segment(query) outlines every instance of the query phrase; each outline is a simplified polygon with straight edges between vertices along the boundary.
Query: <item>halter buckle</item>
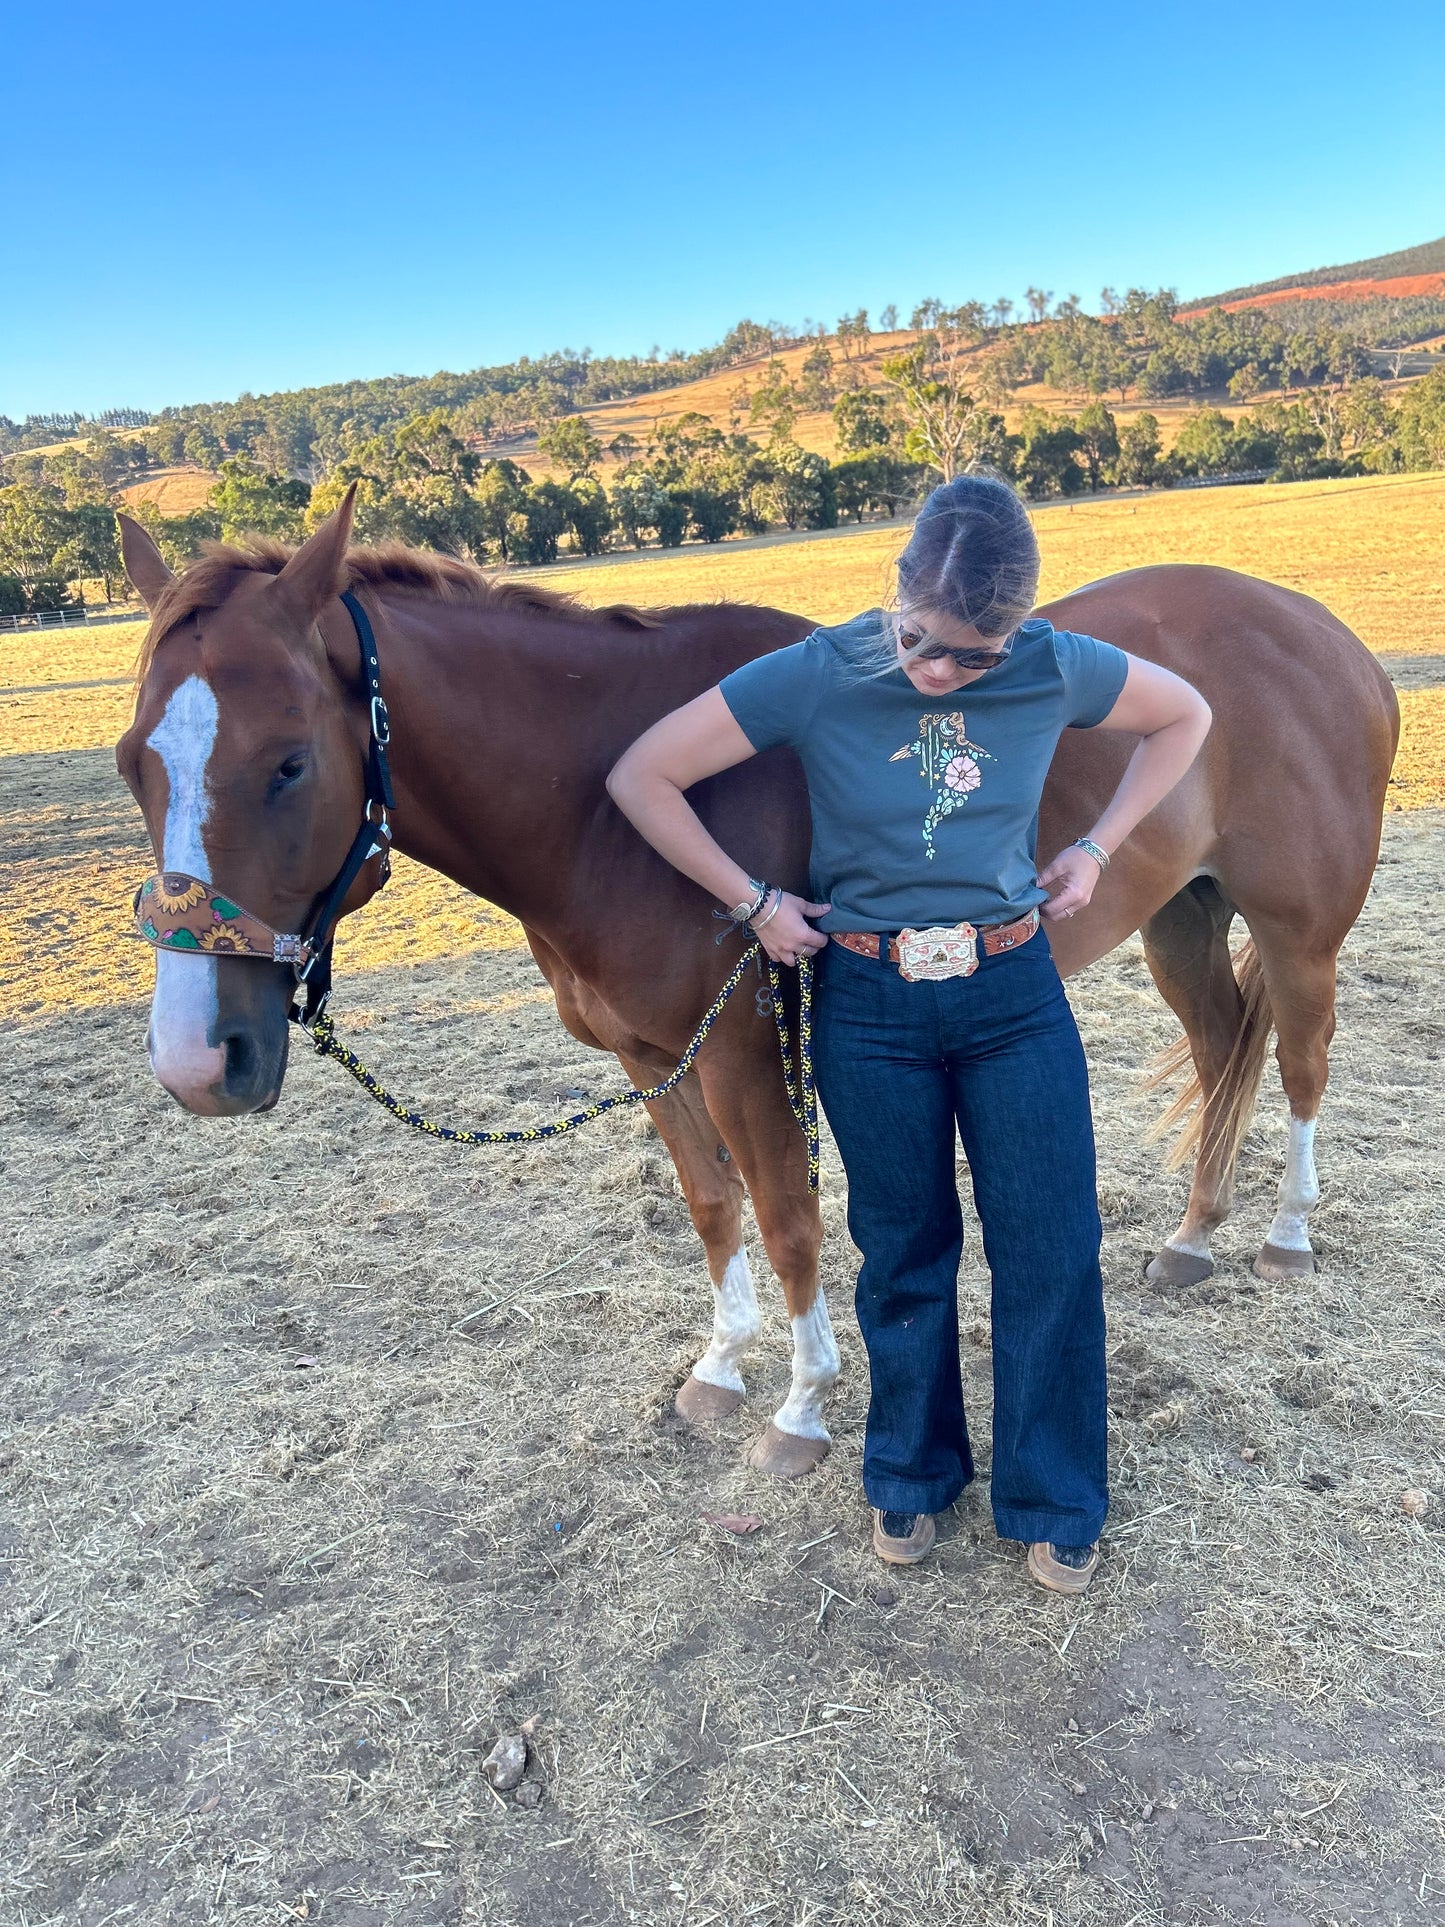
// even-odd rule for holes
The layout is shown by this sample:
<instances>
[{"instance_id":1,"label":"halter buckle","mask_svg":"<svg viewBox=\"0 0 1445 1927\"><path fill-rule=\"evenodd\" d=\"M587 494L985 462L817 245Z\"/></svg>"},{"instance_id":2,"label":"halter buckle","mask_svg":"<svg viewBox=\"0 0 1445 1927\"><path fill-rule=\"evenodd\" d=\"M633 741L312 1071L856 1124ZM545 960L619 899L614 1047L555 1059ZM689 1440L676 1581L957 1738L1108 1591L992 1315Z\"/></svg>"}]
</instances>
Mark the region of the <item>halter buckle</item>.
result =
<instances>
[{"instance_id":1,"label":"halter buckle","mask_svg":"<svg viewBox=\"0 0 1445 1927\"><path fill-rule=\"evenodd\" d=\"M370 724L372 735L378 747L384 748L388 746L390 741L389 713L382 695L372 695L370 706Z\"/></svg>"}]
</instances>

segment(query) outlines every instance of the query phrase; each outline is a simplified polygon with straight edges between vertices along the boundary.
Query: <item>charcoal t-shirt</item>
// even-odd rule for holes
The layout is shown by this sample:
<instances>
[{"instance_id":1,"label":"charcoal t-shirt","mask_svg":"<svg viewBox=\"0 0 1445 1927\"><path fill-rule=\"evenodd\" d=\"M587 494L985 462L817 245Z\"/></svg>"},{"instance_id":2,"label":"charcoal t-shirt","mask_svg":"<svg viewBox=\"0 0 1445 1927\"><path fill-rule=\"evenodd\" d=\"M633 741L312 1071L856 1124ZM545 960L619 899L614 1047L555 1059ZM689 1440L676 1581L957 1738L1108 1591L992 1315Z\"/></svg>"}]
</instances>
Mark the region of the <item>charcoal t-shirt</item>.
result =
<instances>
[{"instance_id":1,"label":"charcoal t-shirt","mask_svg":"<svg viewBox=\"0 0 1445 1927\"><path fill-rule=\"evenodd\" d=\"M810 894L833 907L819 922L824 930L898 931L903 927L1010 921L1047 897L1036 879L1035 854L1040 794L1062 729L1098 725L1111 711L1128 674L1125 652L1093 637L1055 630L1045 618L1025 621L1006 660L959 690L932 700L918 693L895 662L879 674L880 645L889 634L883 612L875 610L741 666L719 685L727 706L756 750L791 745L803 763L813 813Z\"/></svg>"}]
</instances>

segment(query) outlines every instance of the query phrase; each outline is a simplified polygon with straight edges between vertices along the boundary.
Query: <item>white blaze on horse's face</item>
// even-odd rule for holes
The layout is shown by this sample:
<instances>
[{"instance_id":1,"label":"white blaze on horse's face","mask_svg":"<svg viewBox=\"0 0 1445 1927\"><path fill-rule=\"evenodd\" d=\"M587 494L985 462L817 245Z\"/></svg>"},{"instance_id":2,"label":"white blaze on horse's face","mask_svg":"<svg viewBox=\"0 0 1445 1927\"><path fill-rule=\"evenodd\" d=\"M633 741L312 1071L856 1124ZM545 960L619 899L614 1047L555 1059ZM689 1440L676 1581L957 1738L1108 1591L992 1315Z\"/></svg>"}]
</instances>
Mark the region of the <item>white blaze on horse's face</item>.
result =
<instances>
[{"instance_id":1,"label":"white blaze on horse's face","mask_svg":"<svg viewBox=\"0 0 1445 1927\"><path fill-rule=\"evenodd\" d=\"M153 998L149 1042L152 1067L161 1084L192 1111L216 1108L210 1092L225 1074L225 1050L211 1041L217 1015L217 965L212 958L161 950L156 951L156 984ZM217 736L218 709L214 693L205 679L192 674L176 687L146 744L161 758L169 785L163 836L162 867L212 882L203 833L211 805L206 774Z\"/></svg>"}]
</instances>

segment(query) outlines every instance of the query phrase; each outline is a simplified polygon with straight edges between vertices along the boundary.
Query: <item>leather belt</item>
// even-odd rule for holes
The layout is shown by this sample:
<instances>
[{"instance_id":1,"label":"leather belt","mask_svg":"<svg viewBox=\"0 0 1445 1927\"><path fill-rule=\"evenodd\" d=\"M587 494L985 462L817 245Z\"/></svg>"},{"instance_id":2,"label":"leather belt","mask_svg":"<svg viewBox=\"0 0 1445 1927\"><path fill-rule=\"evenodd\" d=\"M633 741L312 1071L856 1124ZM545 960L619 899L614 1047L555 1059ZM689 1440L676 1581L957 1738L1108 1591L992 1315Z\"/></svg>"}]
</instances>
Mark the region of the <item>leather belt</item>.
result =
<instances>
[{"instance_id":1,"label":"leather belt","mask_svg":"<svg viewBox=\"0 0 1445 1927\"><path fill-rule=\"evenodd\" d=\"M977 946L987 955L997 955L1018 947L1029 940L1039 928L1039 913L1036 908L1021 918L1005 924L976 927ZM896 939L886 933L830 932L832 941L857 954L895 964L899 961Z\"/></svg>"}]
</instances>

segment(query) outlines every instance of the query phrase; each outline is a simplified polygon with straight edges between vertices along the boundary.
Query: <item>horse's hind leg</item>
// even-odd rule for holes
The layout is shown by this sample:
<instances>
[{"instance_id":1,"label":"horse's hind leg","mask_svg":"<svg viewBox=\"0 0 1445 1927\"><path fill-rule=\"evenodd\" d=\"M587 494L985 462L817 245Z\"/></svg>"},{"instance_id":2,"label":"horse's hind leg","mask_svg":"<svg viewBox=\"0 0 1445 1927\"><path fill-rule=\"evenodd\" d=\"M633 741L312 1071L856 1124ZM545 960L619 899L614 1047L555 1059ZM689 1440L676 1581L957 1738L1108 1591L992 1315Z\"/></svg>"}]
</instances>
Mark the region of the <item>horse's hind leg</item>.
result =
<instances>
[{"instance_id":1,"label":"horse's hind leg","mask_svg":"<svg viewBox=\"0 0 1445 1927\"><path fill-rule=\"evenodd\" d=\"M713 1330L710 1343L679 1390L675 1403L678 1414L691 1424L715 1423L733 1414L743 1402L745 1390L740 1361L760 1329L760 1313L742 1233L743 1182L706 1107L696 1076L690 1074L667 1096L647 1106L674 1163L692 1220L704 1246L714 1291ZM635 1085L644 1089L667 1074L665 1068L623 1055L620 1059Z\"/></svg>"},{"instance_id":2,"label":"horse's hind leg","mask_svg":"<svg viewBox=\"0 0 1445 1927\"><path fill-rule=\"evenodd\" d=\"M1290 1111L1285 1171L1278 1190L1276 1214L1253 1267L1260 1276L1277 1281L1313 1272L1316 1266L1308 1231L1308 1214L1321 1196L1313 1151L1316 1121L1328 1077L1328 1052L1335 1028L1336 950L1316 945L1307 948L1296 930L1256 920L1255 938L1266 977L1278 1035L1276 1054Z\"/></svg>"},{"instance_id":3,"label":"horse's hind leg","mask_svg":"<svg viewBox=\"0 0 1445 1927\"><path fill-rule=\"evenodd\" d=\"M1268 1008L1260 994L1243 995L1231 959L1227 936L1235 911L1212 878L1200 876L1187 885L1142 927L1146 959L1157 988L1183 1024L1197 1079L1175 1108L1178 1114L1193 1095L1197 1110L1180 1146L1183 1154L1195 1147L1195 1163L1187 1206L1180 1225L1145 1269L1150 1281L1178 1287L1195 1284L1213 1274L1212 1237L1230 1211L1237 1146L1257 1082L1268 1032Z\"/></svg>"}]
</instances>

